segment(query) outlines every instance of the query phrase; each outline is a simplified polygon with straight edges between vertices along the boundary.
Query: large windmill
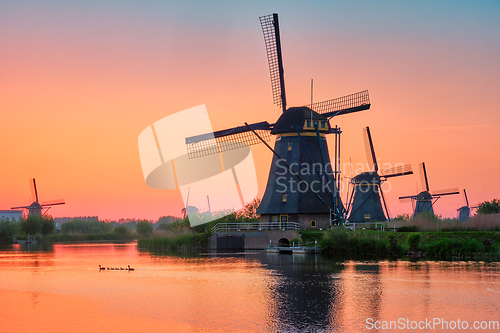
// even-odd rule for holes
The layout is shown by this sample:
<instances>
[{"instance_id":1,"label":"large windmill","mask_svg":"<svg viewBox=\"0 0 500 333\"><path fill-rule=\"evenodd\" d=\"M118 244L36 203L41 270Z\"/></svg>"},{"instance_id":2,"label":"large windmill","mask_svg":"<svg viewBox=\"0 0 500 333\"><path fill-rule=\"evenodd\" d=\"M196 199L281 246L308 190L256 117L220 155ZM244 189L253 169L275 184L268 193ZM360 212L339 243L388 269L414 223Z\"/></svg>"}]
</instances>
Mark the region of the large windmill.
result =
<instances>
[{"instance_id":1,"label":"large windmill","mask_svg":"<svg viewBox=\"0 0 500 333\"><path fill-rule=\"evenodd\" d=\"M381 184L389 178L412 174L411 165L400 165L389 169L379 170L378 162L375 153L369 127L365 127L364 130L365 145L369 166L372 171L360 173L351 180L351 183L354 187L348 207L349 213L348 221L355 222L386 221L390 216L381 186ZM384 213L382 206L381 197L387 216Z\"/></svg>"},{"instance_id":2,"label":"large windmill","mask_svg":"<svg viewBox=\"0 0 500 333\"><path fill-rule=\"evenodd\" d=\"M414 210L413 217L420 213L427 211L434 214L433 206L437 200L443 196L450 195L459 194L458 188L437 191L433 191L431 195L428 182L426 171L425 164L423 161L420 165L420 172L422 187L426 189L416 195L408 196L404 196L399 198L400 200L411 199L414 204Z\"/></svg>"},{"instance_id":3,"label":"large windmill","mask_svg":"<svg viewBox=\"0 0 500 333\"><path fill-rule=\"evenodd\" d=\"M300 223L302 228L324 228L330 226L332 219L341 219L345 212L343 205L338 194L339 173L340 129L331 127L329 121L332 117L369 109L370 105L368 90L350 95L305 106L287 108L279 26L277 13L260 18L266 47L271 79L274 103L282 108L282 114L274 124L265 121L197 136L186 138L189 157L204 156L263 142L274 153L266 189L257 213L261 215L261 222L287 222L291 221ZM327 134L336 134L335 160L333 167L330 159L326 138ZM264 141L270 140L270 135L276 135L274 150Z\"/></svg>"},{"instance_id":4,"label":"large windmill","mask_svg":"<svg viewBox=\"0 0 500 333\"><path fill-rule=\"evenodd\" d=\"M36 186L35 178L30 179L31 196L31 200L35 200L28 206L24 206L12 207L11 209L28 209L28 216L41 216L45 214L52 206L65 204L64 200L56 200L39 203L38 194ZM42 215L42 209L46 208L46 210Z\"/></svg>"}]
</instances>

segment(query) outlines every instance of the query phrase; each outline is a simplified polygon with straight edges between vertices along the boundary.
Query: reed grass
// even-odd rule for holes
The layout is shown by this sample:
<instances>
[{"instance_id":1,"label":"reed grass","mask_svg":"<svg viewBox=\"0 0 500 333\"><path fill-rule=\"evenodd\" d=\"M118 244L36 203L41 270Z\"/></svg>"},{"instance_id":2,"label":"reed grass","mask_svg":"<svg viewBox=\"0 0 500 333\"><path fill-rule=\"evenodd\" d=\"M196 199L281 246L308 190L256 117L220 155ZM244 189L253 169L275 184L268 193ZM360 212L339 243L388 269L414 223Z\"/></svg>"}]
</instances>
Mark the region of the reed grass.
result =
<instances>
[{"instance_id":1,"label":"reed grass","mask_svg":"<svg viewBox=\"0 0 500 333\"><path fill-rule=\"evenodd\" d=\"M407 230L411 228L415 231L500 231L500 214L480 214L472 216L468 221L464 222L457 219L442 219L432 214L427 214L423 213L416 216L415 218L402 221L392 221L388 222L389 226L394 225L399 229L403 231Z\"/></svg>"}]
</instances>

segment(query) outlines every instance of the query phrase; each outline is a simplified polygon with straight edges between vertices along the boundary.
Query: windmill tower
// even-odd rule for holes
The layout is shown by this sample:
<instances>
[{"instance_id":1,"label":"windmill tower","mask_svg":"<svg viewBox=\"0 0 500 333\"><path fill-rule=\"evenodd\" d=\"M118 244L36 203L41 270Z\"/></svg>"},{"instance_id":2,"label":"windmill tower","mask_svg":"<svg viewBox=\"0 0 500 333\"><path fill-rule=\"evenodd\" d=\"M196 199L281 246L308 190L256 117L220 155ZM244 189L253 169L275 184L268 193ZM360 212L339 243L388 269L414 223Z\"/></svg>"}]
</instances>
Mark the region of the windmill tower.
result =
<instances>
[{"instance_id":1,"label":"windmill tower","mask_svg":"<svg viewBox=\"0 0 500 333\"><path fill-rule=\"evenodd\" d=\"M471 207L470 208L467 196L466 191L467 190L463 189L463 197L465 205L457 209L459 221L466 222L470 217L471 208L472 209L474 209L478 207L477 206Z\"/></svg>"},{"instance_id":2,"label":"windmill tower","mask_svg":"<svg viewBox=\"0 0 500 333\"><path fill-rule=\"evenodd\" d=\"M278 13L266 16L260 17L266 47L271 79L274 103L282 109L282 114L275 123L261 122L197 136L186 138L189 158L221 152L263 142L273 153L273 158L265 192L257 212L261 217L261 222L299 222L302 228L325 228L330 226L332 219L343 219L345 210L338 193L339 181L340 129L331 127L329 121L332 117L369 109L370 105L368 90L350 95L305 106L287 108L284 75L278 19ZM331 163L326 138L328 134L335 134L336 140L334 165ZM270 135L276 136L274 150L265 142L270 140Z\"/></svg>"},{"instance_id":3,"label":"windmill tower","mask_svg":"<svg viewBox=\"0 0 500 333\"><path fill-rule=\"evenodd\" d=\"M23 206L13 207L10 209L24 209L28 210L27 216L40 216L45 215L50 208L55 205L60 205L65 204L64 200L56 200L39 203L38 194L36 186L35 178L30 179L31 196L31 200L35 200L28 206ZM47 208L45 212L42 214L42 208Z\"/></svg>"},{"instance_id":4,"label":"windmill tower","mask_svg":"<svg viewBox=\"0 0 500 333\"><path fill-rule=\"evenodd\" d=\"M370 169L374 171L360 173L351 180L351 183L354 187L349 205L349 222L356 222L385 221L390 217L386 202L380 185L389 178L412 174L411 165L403 165L388 169L379 170L378 164L374 149L369 127L365 127L364 130L365 146ZM384 213L384 206L387 217ZM382 206L381 197L383 202L383 207Z\"/></svg>"},{"instance_id":5,"label":"windmill tower","mask_svg":"<svg viewBox=\"0 0 500 333\"><path fill-rule=\"evenodd\" d=\"M459 194L458 188L449 189L447 190L433 191L432 194L429 191L429 186L426 171L425 164L423 161L420 166L420 171L422 187L426 189L425 190L416 195L410 196L404 196L399 198L400 200L411 199L414 204L414 209L413 218L420 213L427 211L434 214L433 206L437 200L443 196L450 195Z\"/></svg>"}]
</instances>

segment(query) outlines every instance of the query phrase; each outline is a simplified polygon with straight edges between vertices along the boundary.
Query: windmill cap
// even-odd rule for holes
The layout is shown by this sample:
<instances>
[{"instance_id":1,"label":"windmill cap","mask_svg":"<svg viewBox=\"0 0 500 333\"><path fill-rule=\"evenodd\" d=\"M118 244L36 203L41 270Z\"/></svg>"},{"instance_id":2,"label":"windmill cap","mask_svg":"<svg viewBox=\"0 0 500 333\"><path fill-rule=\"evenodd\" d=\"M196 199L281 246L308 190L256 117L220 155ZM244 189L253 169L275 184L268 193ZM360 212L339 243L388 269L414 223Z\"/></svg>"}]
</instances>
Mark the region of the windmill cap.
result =
<instances>
[{"instance_id":1,"label":"windmill cap","mask_svg":"<svg viewBox=\"0 0 500 333\"><path fill-rule=\"evenodd\" d=\"M419 193L416 198L417 200L428 201L432 200L432 195L427 191L423 191Z\"/></svg>"},{"instance_id":2,"label":"windmill cap","mask_svg":"<svg viewBox=\"0 0 500 333\"><path fill-rule=\"evenodd\" d=\"M365 185L370 184L380 184L380 176L375 172L364 172L359 174L352 179L352 183L357 184Z\"/></svg>"},{"instance_id":3,"label":"windmill cap","mask_svg":"<svg viewBox=\"0 0 500 333\"><path fill-rule=\"evenodd\" d=\"M274 125L272 131L271 129L271 134L275 135L276 134L285 133L296 132L294 125L296 126L299 131L303 131L304 124L306 120L311 119L317 121L325 121L329 130L330 128L328 118L314 111L307 107L303 106L304 107L292 107L287 109L279 118Z\"/></svg>"},{"instance_id":4,"label":"windmill cap","mask_svg":"<svg viewBox=\"0 0 500 333\"><path fill-rule=\"evenodd\" d=\"M42 209L42 207L38 202L34 202L27 208L30 209Z\"/></svg>"}]
</instances>

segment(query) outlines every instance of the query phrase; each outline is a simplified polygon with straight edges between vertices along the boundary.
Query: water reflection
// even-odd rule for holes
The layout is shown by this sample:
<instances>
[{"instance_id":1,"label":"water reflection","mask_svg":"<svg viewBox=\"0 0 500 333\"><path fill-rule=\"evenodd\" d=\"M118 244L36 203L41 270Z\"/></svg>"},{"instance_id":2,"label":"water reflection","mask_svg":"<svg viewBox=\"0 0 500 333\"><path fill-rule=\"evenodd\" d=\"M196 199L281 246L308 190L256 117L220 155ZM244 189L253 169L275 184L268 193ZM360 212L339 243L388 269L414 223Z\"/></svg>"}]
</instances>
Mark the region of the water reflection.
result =
<instances>
[{"instance_id":1,"label":"water reflection","mask_svg":"<svg viewBox=\"0 0 500 333\"><path fill-rule=\"evenodd\" d=\"M365 330L367 317L378 321L405 319L416 320L438 317L453 320L495 320L500 308L500 272L498 263L466 262L451 262L345 259L334 259L319 255L284 255L261 252L207 255L155 255L138 251L135 243L119 244L98 243L94 244L58 244L33 247L11 246L0 250L0 331L58 331L87 332L93 330L133 332L141 331L164 332L166 327L176 332L349 332ZM99 263L105 267L136 267L135 271L98 271Z\"/></svg>"}]
</instances>

